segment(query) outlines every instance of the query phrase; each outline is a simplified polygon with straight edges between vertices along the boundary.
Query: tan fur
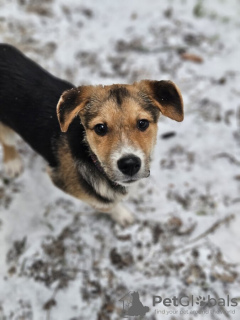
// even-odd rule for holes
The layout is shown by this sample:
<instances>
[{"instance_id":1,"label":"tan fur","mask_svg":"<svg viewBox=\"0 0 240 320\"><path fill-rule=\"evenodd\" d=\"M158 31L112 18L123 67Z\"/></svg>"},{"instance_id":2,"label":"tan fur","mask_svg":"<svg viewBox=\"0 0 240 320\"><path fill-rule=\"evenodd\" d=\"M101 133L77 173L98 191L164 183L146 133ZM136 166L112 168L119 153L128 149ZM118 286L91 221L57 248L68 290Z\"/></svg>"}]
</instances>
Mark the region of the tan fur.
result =
<instances>
[{"instance_id":1,"label":"tan fur","mask_svg":"<svg viewBox=\"0 0 240 320\"><path fill-rule=\"evenodd\" d=\"M16 134L12 129L0 122L0 142L5 144L6 145L14 146L16 142Z\"/></svg>"},{"instance_id":2,"label":"tan fur","mask_svg":"<svg viewBox=\"0 0 240 320\"><path fill-rule=\"evenodd\" d=\"M16 135L14 131L7 126L0 123L0 143L2 144L3 152L3 158L4 170L7 175L9 178L13 178L19 175L22 171L23 167L21 159L19 154L15 146L16 142Z\"/></svg>"},{"instance_id":3,"label":"tan fur","mask_svg":"<svg viewBox=\"0 0 240 320\"><path fill-rule=\"evenodd\" d=\"M49 169L49 174L54 184L61 189L70 194L87 202L87 197L85 197L85 194L79 183L76 164L73 159L70 152L69 147L66 141L62 141L61 145L58 150L58 157L60 165L57 169Z\"/></svg>"},{"instance_id":4,"label":"tan fur","mask_svg":"<svg viewBox=\"0 0 240 320\"><path fill-rule=\"evenodd\" d=\"M16 135L14 131L7 126L0 123L0 141L2 145L3 149L3 159L4 163L6 163L19 157L19 155L15 147L15 137Z\"/></svg>"},{"instance_id":5,"label":"tan fur","mask_svg":"<svg viewBox=\"0 0 240 320\"><path fill-rule=\"evenodd\" d=\"M3 149L3 162L6 163L15 159L19 157L19 155L15 147L14 146L10 146L3 144L2 143Z\"/></svg>"}]
</instances>

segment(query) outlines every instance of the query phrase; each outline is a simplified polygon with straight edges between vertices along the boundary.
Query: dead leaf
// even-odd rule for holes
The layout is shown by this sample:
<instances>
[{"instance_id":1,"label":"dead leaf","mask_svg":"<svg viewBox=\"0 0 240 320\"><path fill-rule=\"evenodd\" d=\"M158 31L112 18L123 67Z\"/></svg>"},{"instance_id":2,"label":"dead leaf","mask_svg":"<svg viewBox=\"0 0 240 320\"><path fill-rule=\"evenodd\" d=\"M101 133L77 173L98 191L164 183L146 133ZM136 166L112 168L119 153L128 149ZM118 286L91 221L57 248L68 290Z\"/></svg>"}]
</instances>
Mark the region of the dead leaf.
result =
<instances>
[{"instance_id":1,"label":"dead leaf","mask_svg":"<svg viewBox=\"0 0 240 320\"><path fill-rule=\"evenodd\" d=\"M182 53L181 56L182 59L185 60L191 61L197 63L203 63L203 61L202 57L199 56L194 54L186 53Z\"/></svg>"}]
</instances>

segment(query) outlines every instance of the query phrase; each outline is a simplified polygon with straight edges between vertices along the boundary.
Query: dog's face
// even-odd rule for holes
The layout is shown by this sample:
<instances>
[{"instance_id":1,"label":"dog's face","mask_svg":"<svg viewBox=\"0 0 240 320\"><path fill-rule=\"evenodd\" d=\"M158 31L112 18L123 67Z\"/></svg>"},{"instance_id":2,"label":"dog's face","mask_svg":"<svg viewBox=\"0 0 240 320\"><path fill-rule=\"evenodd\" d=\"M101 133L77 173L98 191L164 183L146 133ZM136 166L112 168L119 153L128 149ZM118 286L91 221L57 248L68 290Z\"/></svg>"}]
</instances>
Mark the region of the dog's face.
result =
<instances>
[{"instance_id":1,"label":"dog's face","mask_svg":"<svg viewBox=\"0 0 240 320\"><path fill-rule=\"evenodd\" d=\"M57 108L57 112L59 121L62 131L67 131L69 125L75 116L79 115L86 132L86 140L91 150L96 156L102 167L109 178L116 183L126 186L138 180L149 176L149 166L151 154L156 141L157 129L157 124L160 113L178 121L183 121L183 106L181 94L175 85L169 81L155 81L143 80L143 81L129 85L95 86L85 86L74 88L63 93L59 101Z\"/></svg>"}]
</instances>

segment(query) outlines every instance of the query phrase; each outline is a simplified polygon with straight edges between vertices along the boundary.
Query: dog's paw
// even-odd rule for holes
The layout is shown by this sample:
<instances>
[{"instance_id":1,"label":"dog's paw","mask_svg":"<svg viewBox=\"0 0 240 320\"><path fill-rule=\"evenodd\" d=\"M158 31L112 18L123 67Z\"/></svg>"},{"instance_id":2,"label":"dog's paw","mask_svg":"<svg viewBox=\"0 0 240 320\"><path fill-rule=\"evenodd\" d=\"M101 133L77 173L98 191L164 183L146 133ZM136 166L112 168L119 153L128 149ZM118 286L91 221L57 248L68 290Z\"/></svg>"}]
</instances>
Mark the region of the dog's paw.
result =
<instances>
[{"instance_id":1,"label":"dog's paw","mask_svg":"<svg viewBox=\"0 0 240 320\"><path fill-rule=\"evenodd\" d=\"M114 220L123 227L125 227L129 225L133 224L134 220L134 218L132 214L123 206L119 204L112 210L112 211L111 215Z\"/></svg>"},{"instance_id":2,"label":"dog's paw","mask_svg":"<svg viewBox=\"0 0 240 320\"><path fill-rule=\"evenodd\" d=\"M12 178L10 179L15 178L21 174L23 170L23 165L22 161L20 157L17 157L17 158L10 160L4 163L4 171L7 177Z\"/></svg>"}]
</instances>

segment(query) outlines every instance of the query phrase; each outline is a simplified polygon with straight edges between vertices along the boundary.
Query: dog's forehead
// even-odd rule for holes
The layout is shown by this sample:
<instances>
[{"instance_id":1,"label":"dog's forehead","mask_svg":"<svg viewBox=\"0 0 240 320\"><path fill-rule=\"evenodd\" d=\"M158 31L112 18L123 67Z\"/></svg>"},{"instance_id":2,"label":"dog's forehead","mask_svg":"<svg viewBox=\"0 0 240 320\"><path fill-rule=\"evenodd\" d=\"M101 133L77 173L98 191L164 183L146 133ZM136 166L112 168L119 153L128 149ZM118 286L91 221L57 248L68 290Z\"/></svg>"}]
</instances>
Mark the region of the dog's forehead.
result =
<instances>
[{"instance_id":1,"label":"dog's forehead","mask_svg":"<svg viewBox=\"0 0 240 320\"><path fill-rule=\"evenodd\" d=\"M134 85L120 85L100 86L92 87L91 95L88 103L82 112L85 122L87 126L91 123L93 124L97 121L115 122L119 124L122 122L136 121L136 117L141 116L145 119L149 114L153 120L156 121L159 112L157 107L153 106L151 101L147 94L141 91L137 86L133 84Z\"/></svg>"},{"instance_id":2,"label":"dog's forehead","mask_svg":"<svg viewBox=\"0 0 240 320\"><path fill-rule=\"evenodd\" d=\"M112 109L120 109L127 105L131 102L135 101L136 104L141 103L137 100L140 100L139 94L139 90L133 85L111 85L107 86L98 86L92 87L90 93L88 101L89 101L83 111L85 112L98 113L105 110L102 109L114 108Z\"/></svg>"},{"instance_id":3,"label":"dog's forehead","mask_svg":"<svg viewBox=\"0 0 240 320\"><path fill-rule=\"evenodd\" d=\"M139 90L136 85L132 84L133 85L124 84L120 85L118 84L112 84L114 85L101 86L97 86L93 87L91 98L94 102L95 99L99 101L104 102L108 100L114 100L118 105L122 105L123 100L129 97L137 97L139 94Z\"/></svg>"},{"instance_id":4,"label":"dog's forehead","mask_svg":"<svg viewBox=\"0 0 240 320\"><path fill-rule=\"evenodd\" d=\"M119 85L113 84L115 85L103 86L98 86L93 89L91 96L89 100L89 110L91 107L92 111L100 112L104 112L104 108L105 109L111 108L117 111L123 110L121 111L127 111L131 106L131 109L140 110L140 109L145 110L149 107L148 106L153 104L152 101L147 93L142 91L138 86L134 84L130 85L127 84L123 85Z\"/></svg>"}]
</instances>

